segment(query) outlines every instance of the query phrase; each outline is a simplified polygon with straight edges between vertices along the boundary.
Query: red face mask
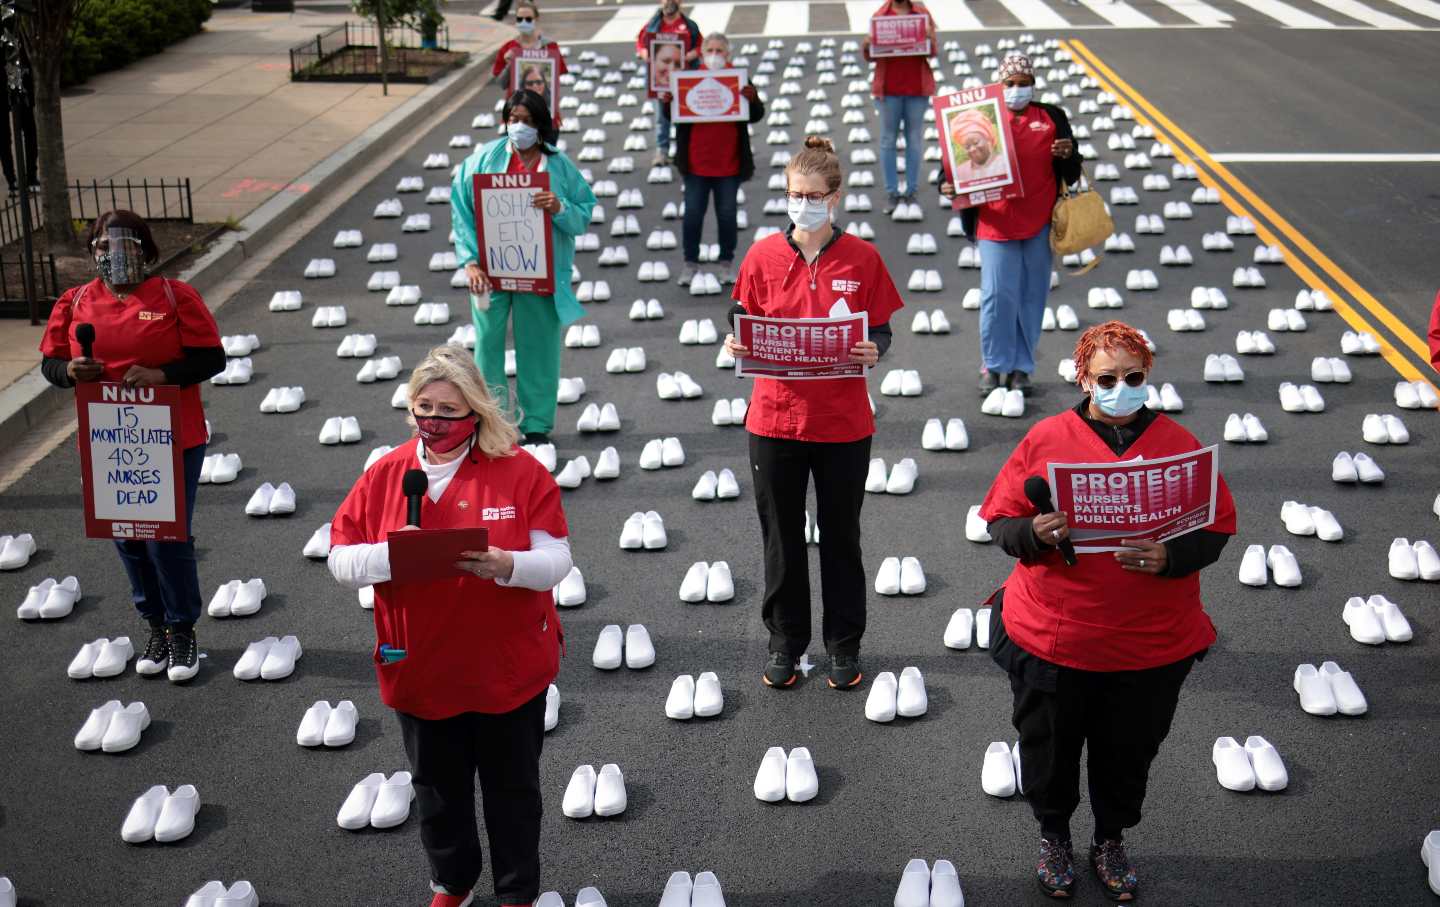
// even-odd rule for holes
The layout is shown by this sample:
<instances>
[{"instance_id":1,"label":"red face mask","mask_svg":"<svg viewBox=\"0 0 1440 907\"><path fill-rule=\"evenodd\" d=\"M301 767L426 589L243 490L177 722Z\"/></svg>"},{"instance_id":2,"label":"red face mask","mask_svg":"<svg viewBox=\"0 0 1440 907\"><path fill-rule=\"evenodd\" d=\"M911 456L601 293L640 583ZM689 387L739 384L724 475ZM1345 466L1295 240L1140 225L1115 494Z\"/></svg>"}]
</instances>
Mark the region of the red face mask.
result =
<instances>
[{"instance_id":1,"label":"red face mask","mask_svg":"<svg viewBox=\"0 0 1440 907\"><path fill-rule=\"evenodd\" d=\"M466 442L476 432L478 425L478 414L472 413L462 416L449 417L435 416L420 416L412 413L420 437L428 450L437 453L448 453Z\"/></svg>"}]
</instances>

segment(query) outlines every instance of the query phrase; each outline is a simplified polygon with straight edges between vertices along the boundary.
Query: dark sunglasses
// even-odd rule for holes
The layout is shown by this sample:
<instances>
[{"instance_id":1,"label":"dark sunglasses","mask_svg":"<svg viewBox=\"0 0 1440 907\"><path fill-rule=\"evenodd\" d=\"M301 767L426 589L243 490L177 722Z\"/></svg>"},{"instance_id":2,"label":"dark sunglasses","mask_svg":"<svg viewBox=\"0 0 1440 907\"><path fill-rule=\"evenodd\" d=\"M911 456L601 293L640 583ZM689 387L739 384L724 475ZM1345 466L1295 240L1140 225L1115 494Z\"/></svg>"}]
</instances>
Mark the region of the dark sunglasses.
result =
<instances>
[{"instance_id":1,"label":"dark sunglasses","mask_svg":"<svg viewBox=\"0 0 1440 907\"><path fill-rule=\"evenodd\" d=\"M532 23L536 21L534 16L525 17L521 16L517 16L515 22L528 22Z\"/></svg>"},{"instance_id":2,"label":"dark sunglasses","mask_svg":"<svg viewBox=\"0 0 1440 907\"><path fill-rule=\"evenodd\" d=\"M1133 371L1126 374L1123 378L1124 383L1129 386L1135 388L1141 387L1146 383L1147 377L1143 371ZM1102 374L1094 377L1094 383L1099 387L1106 390L1114 388L1121 379L1111 374Z\"/></svg>"}]
</instances>

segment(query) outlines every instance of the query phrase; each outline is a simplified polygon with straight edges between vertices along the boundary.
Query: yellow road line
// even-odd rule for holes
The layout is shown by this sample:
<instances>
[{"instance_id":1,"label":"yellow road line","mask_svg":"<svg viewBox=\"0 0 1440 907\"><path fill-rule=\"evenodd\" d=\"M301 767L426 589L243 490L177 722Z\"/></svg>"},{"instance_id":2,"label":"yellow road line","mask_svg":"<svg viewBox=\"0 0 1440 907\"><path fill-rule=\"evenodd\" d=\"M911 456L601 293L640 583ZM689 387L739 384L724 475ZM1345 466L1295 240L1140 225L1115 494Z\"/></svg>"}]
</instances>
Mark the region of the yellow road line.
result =
<instances>
[{"instance_id":1,"label":"yellow road line","mask_svg":"<svg viewBox=\"0 0 1440 907\"><path fill-rule=\"evenodd\" d=\"M1224 166L1213 159L1208 152L1105 64L1078 39L1062 42L1087 72L1118 98L1129 100L1138 120L1156 130L1156 139L1171 144L1180 162L1196 167L1201 182L1220 191L1223 203L1234 213L1249 217L1256 222L1257 234L1265 242L1281 246L1285 252L1286 262L1308 286L1325 292L1335 303L1335 310L1356 330L1368 331L1381 340L1383 357L1407 380L1430 382L1428 345L1392 312L1361 286ZM1353 307L1280 240L1280 236L1262 218L1252 215L1235 195L1245 199L1282 234L1308 255L1335 281L1382 323L1427 366L1423 370L1396 348ZM1214 178L1198 165L1202 163L1216 173ZM1168 140L1162 133L1168 133L1180 141Z\"/></svg>"}]
</instances>

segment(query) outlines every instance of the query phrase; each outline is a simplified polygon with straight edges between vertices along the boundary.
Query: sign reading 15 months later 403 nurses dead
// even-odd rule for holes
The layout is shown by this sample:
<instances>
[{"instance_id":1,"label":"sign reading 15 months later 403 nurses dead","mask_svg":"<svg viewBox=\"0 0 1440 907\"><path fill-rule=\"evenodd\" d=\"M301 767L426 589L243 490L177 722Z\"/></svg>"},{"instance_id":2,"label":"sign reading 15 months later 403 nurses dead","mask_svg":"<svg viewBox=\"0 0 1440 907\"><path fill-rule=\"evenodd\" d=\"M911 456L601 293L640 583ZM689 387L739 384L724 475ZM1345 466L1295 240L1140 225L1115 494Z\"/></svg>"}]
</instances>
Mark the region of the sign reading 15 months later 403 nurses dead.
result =
<instances>
[{"instance_id":1,"label":"sign reading 15 months later 403 nurses dead","mask_svg":"<svg viewBox=\"0 0 1440 907\"><path fill-rule=\"evenodd\" d=\"M866 312L835 317L814 319L787 319L742 315L736 317L737 342L750 350L749 355L736 360L736 375L742 377L764 377L794 380L865 377L865 366L849 361L849 353L855 344L868 339L868 320Z\"/></svg>"},{"instance_id":2,"label":"sign reading 15 months later 403 nurses dead","mask_svg":"<svg viewBox=\"0 0 1440 907\"><path fill-rule=\"evenodd\" d=\"M550 189L550 178L548 173L505 173L501 174L476 174L473 181L476 231L481 268L495 290L549 295L555 292L551 214L533 206L534 195Z\"/></svg>"},{"instance_id":3,"label":"sign reading 15 months later 403 nurses dead","mask_svg":"<svg viewBox=\"0 0 1440 907\"><path fill-rule=\"evenodd\" d=\"M181 405L180 389L172 386L133 388L112 381L77 384L76 395L87 538L180 541L188 538L182 452L177 437Z\"/></svg>"},{"instance_id":4,"label":"sign reading 15 months later 403 nurses dead","mask_svg":"<svg viewBox=\"0 0 1440 907\"><path fill-rule=\"evenodd\" d=\"M1164 458L1103 463L1048 464L1048 478L1057 510L1065 512L1076 552L1120 551L1120 539L1147 539L1159 542L1214 524L1219 470L1217 446L1210 447Z\"/></svg>"}]
</instances>

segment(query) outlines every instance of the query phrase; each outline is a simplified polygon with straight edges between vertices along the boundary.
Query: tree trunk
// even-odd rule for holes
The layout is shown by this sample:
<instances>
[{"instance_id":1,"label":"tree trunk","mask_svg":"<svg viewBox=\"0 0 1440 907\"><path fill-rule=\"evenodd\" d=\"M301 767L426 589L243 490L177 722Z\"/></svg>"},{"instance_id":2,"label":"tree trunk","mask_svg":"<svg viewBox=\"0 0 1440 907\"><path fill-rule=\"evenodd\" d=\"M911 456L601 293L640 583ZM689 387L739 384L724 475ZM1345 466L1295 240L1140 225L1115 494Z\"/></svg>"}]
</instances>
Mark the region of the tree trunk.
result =
<instances>
[{"instance_id":1,"label":"tree trunk","mask_svg":"<svg viewBox=\"0 0 1440 907\"><path fill-rule=\"evenodd\" d=\"M72 225L64 142L60 83L61 71L60 54L38 54L33 58L35 79L35 112L42 193L43 215L51 252L55 254L81 254L82 250Z\"/></svg>"}]
</instances>

